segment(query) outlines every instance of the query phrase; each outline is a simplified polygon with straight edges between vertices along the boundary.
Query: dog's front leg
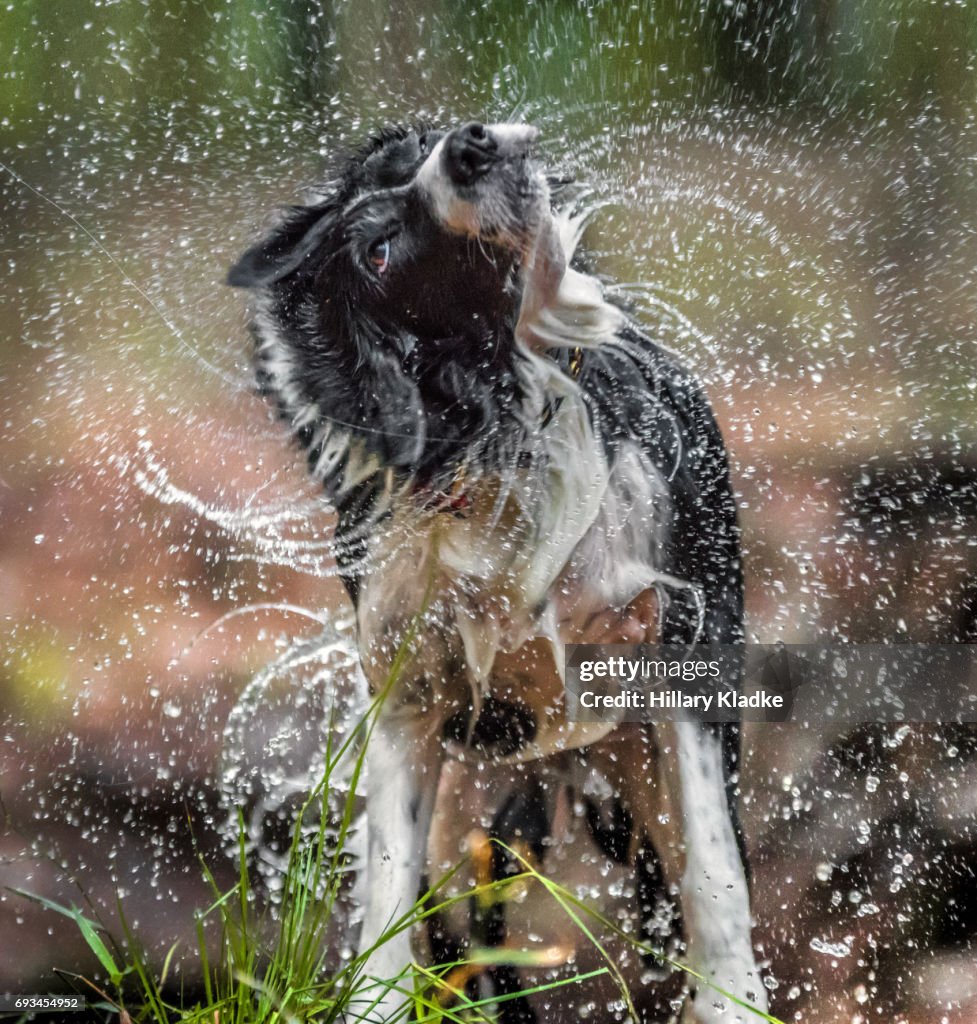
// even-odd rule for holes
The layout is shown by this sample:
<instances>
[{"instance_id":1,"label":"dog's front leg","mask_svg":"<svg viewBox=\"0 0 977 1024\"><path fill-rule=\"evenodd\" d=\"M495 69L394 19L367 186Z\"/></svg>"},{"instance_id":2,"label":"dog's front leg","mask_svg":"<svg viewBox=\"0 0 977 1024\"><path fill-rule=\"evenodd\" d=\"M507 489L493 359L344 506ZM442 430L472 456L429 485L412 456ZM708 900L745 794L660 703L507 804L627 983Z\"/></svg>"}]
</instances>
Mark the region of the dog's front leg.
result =
<instances>
[{"instance_id":1,"label":"dog's front leg","mask_svg":"<svg viewBox=\"0 0 977 1024\"><path fill-rule=\"evenodd\" d=\"M412 978L404 972L412 960L409 928L402 928L384 941L383 937L416 903L420 878L424 868L429 828L443 756L440 734L424 719L397 715L380 715L366 751L368 860L366 901L359 950L369 954L362 975L371 980L360 986L352 998L348 1020L382 1022L404 1017L405 996L385 983L393 982L399 989L410 989Z\"/></svg>"},{"instance_id":2,"label":"dog's front leg","mask_svg":"<svg viewBox=\"0 0 977 1024\"><path fill-rule=\"evenodd\" d=\"M766 1013L766 993L753 953L748 885L738 848L726 792L721 737L717 730L696 722L675 722L658 726L663 744L667 749L664 759L670 794L681 814L684 843L684 864L680 892L690 966L716 986ZM682 1021L698 1024L731 1024L758 1019L710 987L699 982L692 1001L686 1008Z\"/></svg>"}]
</instances>

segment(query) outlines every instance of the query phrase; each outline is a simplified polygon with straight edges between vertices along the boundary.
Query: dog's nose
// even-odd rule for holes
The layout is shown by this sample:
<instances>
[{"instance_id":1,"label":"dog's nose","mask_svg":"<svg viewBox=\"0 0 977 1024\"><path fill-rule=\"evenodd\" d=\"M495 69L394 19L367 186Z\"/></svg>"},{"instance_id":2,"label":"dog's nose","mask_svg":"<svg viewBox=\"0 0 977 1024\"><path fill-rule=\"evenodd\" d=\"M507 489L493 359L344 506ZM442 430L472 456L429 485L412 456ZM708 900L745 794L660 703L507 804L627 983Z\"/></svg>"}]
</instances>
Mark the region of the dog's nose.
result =
<instances>
[{"instance_id":1,"label":"dog's nose","mask_svg":"<svg viewBox=\"0 0 977 1024\"><path fill-rule=\"evenodd\" d=\"M483 124L476 122L471 122L452 132L445 144L445 165L450 178L457 185L470 185L486 174L497 158L498 142L492 132Z\"/></svg>"}]
</instances>

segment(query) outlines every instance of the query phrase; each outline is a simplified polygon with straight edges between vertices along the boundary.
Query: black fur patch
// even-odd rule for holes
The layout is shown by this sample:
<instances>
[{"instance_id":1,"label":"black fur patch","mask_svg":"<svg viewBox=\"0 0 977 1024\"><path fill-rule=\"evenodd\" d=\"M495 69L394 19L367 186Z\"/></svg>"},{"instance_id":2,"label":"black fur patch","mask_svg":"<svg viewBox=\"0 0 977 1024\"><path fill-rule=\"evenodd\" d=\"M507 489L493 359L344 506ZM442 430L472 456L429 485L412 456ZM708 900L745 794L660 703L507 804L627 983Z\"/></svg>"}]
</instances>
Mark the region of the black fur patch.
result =
<instances>
[{"instance_id":1,"label":"black fur patch","mask_svg":"<svg viewBox=\"0 0 977 1024\"><path fill-rule=\"evenodd\" d=\"M536 736L537 724L531 711L524 705L502 700L489 696L482 701L477 718L474 717L474 708L464 708L450 717L445 724L443 734L445 738L494 757L505 757L516 753Z\"/></svg>"}]
</instances>

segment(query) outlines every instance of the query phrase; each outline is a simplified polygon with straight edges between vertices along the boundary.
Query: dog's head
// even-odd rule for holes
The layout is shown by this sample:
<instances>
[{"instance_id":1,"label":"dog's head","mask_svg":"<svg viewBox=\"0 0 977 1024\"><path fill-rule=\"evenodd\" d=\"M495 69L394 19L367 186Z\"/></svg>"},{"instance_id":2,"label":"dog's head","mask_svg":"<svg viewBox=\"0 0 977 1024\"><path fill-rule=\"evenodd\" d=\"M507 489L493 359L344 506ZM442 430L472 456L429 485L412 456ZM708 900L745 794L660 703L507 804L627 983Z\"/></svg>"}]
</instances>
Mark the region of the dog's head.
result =
<instances>
[{"instance_id":1,"label":"dog's head","mask_svg":"<svg viewBox=\"0 0 977 1024\"><path fill-rule=\"evenodd\" d=\"M320 201L292 209L289 216L241 258L228 275L232 286L271 287L296 274L320 276L322 301L334 300L341 291L346 299L389 325L431 336L467 333L488 311L512 304L507 296L511 267L520 259L547 204L547 183L528 158L537 131L524 125L485 126L474 122L447 133L399 129L383 132L350 159Z\"/></svg>"},{"instance_id":2,"label":"dog's head","mask_svg":"<svg viewBox=\"0 0 977 1024\"><path fill-rule=\"evenodd\" d=\"M309 204L292 208L276 227L243 255L229 273L229 284L256 289L259 376L284 413L304 433L312 461L320 463L339 430L377 468L393 467L424 478L496 421L517 390L515 335L531 266L536 277L559 281L566 264L552 220L547 180L529 157L536 130L527 126L468 124L448 132L396 129L384 132L348 160L340 174ZM349 454L326 459L324 468L350 475Z\"/></svg>"}]
</instances>

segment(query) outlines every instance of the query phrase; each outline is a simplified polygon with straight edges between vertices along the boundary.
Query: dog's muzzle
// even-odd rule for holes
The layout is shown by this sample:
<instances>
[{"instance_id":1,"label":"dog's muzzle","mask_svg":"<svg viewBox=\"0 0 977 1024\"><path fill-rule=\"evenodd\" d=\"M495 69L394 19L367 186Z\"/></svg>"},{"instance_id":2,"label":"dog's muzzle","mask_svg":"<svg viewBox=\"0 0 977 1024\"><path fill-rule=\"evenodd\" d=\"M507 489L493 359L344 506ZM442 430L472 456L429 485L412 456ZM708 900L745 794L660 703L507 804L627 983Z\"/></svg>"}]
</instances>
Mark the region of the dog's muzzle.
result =
<instances>
[{"instance_id":1,"label":"dog's muzzle","mask_svg":"<svg viewBox=\"0 0 977 1024\"><path fill-rule=\"evenodd\" d=\"M504 124L487 126L478 122L471 122L449 133L444 142L444 166L450 180L457 186L470 186L489 172L498 161L526 158L531 146L538 136L538 130L528 125L512 125Z\"/></svg>"},{"instance_id":2,"label":"dog's muzzle","mask_svg":"<svg viewBox=\"0 0 977 1024\"><path fill-rule=\"evenodd\" d=\"M439 163L444 174L457 187L470 187L488 174L496 164L527 158L539 134L536 128L523 124L500 124L486 125L479 122L470 122L449 132L437 147L437 155L432 163ZM429 168L429 176L433 176L433 168Z\"/></svg>"},{"instance_id":3,"label":"dog's muzzle","mask_svg":"<svg viewBox=\"0 0 977 1024\"><path fill-rule=\"evenodd\" d=\"M446 141L444 156L445 168L449 177L454 184L461 186L470 186L478 179L484 176L499 159L499 143L495 135L481 123L472 122L450 133Z\"/></svg>"},{"instance_id":4,"label":"dog's muzzle","mask_svg":"<svg viewBox=\"0 0 977 1024\"><path fill-rule=\"evenodd\" d=\"M470 122L446 134L437 144L417 173L414 186L436 224L447 231L492 242L513 250L522 250L534 232L542 209L548 209L548 193L545 180L532 163L531 149L539 134L536 128L523 124L486 124Z\"/></svg>"},{"instance_id":5,"label":"dog's muzzle","mask_svg":"<svg viewBox=\"0 0 977 1024\"><path fill-rule=\"evenodd\" d=\"M480 123L472 122L452 132L446 141L444 157L446 171L452 182L461 186L469 186L488 172L498 158L498 142L490 131Z\"/></svg>"}]
</instances>

